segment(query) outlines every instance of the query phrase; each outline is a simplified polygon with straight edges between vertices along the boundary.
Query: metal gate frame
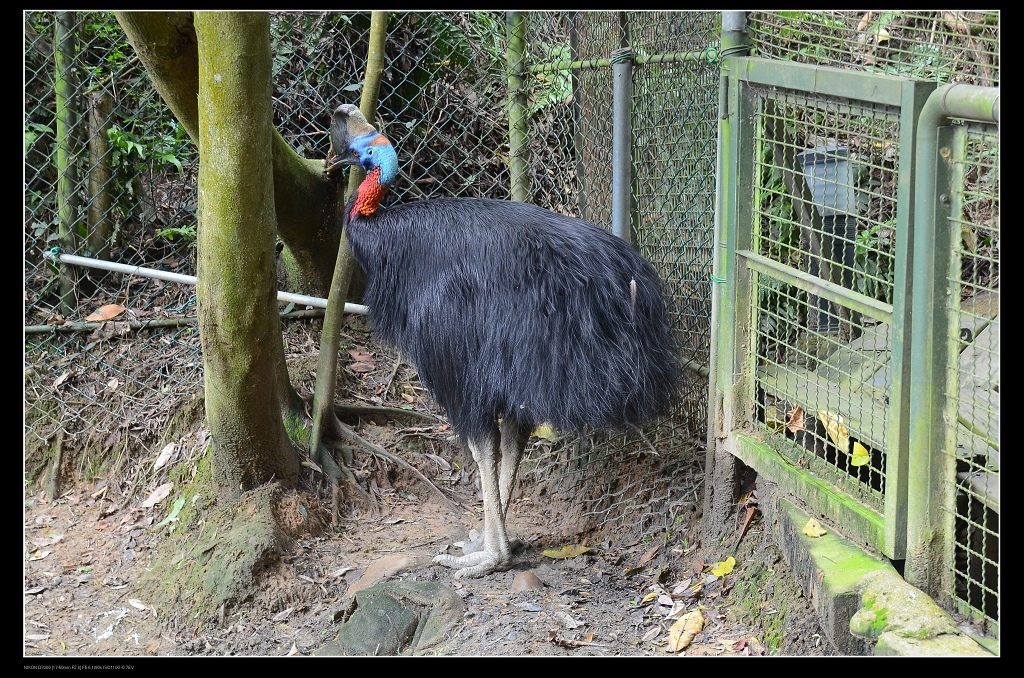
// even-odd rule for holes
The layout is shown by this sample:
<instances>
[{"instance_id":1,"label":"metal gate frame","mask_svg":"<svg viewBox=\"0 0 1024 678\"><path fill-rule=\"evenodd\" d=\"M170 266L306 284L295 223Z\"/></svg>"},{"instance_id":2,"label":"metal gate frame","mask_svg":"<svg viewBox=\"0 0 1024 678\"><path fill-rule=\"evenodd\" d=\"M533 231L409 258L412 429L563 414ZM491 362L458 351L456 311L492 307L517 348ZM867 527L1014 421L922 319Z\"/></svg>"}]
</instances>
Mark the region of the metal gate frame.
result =
<instances>
[{"instance_id":1,"label":"metal gate frame","mask_svg":"<svg viewBox=\"0 0 1024 678\"><path fill-rule=\"evenodd\" d=\"M942 302L951 293L953 229L960 226L954 213L957 188L948 183L956 157L952 117L999 123L998 89L955 84L936 89L936 83L749 57L733 57L724 65L718 205L720 234L716 237L717 278L714 323L718 330L709 424L714 452L728 452L804 505L810 514L822 516L851 541L905 564L905 579L953 608L957 605L952 587L950 557L956 545L952 527L956 448L956 401L950 402L946 382L957 361L958 304ZM899 110L899 148L892 305L887 304L830 281L809 274L754 252L756 135L760 114L754 92L788 90L809 97L838 97ZM768 442L767 428L755 418L756 389L761 383L755 341L761 275L868 315L891 326L890 375L884 413L886 421L884 498L881 507L872 507L797 464ZM998 589L998 560L994 562L996 580L982 585ZM814 384L799 386L813 392Z\"/></svg>"}]
</instances>

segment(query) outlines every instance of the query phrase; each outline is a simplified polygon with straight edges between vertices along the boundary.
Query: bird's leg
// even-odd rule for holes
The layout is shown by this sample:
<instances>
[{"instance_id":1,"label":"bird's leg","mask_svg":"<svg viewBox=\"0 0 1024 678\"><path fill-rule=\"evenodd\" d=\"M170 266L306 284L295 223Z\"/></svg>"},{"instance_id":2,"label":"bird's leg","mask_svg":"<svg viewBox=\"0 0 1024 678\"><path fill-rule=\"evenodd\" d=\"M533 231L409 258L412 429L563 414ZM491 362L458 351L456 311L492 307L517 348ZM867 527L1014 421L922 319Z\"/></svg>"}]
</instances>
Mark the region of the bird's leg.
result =
<instances>
[{"instance_id":1,"label":"bird's leg","mask_svg":"<svg viewBox=\"0 0 1024 678\"><path fill-rule=\"evenodd\" d=\"M530 428L520 426L506 418L499 425L500 436L501 464L499 479L499 485L502 508L502 519L503 525L507 520L507 515L511 502L511 496L515 484L520 463L531 432ZM522 547L523 542L515 536L508 535L511 548L515 551Z\"/></svg>"},{"instance_id":2,"label":"bird's leg","mask_svg":"<svg viewBox=\"0 0 1024 678\"><path fill-rule=\"evenodd\" d=\"M501 433L496 427L484 435L469 439L467 443L479 470L483 497L484 519L482 542L484 548L460 557L443 554L436 556L434 562L458 569L455 578L479 577L508 566L511 561L512 549L505 528L505 517L516 472L512 462L517 466L520 450L515 454L509 454L509 461L497 459L502 455Z\"/></svg>"},{"instance_id":3,"label":"bird's leg","mask_svg":"<svg viewBox=\"0 0 1024 678\"><path fill-rule=\"evenodd\" d=\"M507 516L520 462L531 432L530 428L522 427L506 418L499 423L500 445L500 467L498 484L501 501L501 514L503 523L507 520ZM484 547L486 529L486 523L481 531L474 530L470 531L470 541L462 543L462 549L465 554L474 553ZM508 533L511 550L516 551L523 546L522 540Z\"/></svg>"}]
</instances>

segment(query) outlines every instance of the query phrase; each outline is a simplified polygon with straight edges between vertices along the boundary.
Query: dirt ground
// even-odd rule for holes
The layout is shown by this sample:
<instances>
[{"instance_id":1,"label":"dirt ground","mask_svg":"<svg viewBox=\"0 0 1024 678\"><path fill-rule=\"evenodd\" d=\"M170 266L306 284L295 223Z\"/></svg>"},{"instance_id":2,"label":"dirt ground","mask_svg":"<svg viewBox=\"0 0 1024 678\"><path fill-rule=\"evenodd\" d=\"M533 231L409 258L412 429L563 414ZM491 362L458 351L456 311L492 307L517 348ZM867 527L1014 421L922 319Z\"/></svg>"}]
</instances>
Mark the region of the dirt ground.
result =
<instances>
[{"instance_id":1,"label":"dirt ground","mask_svg":"<svg viewBox=\"0 0 1024 678\"><path fill-rule=\"evenodd\" d=\"M637 541L617 541L615 536L575 534L558 511L547 511L543 501L522 490L510 510L509 527L527 542L510 570L467 581L454 581L451 570L431 563L432 557L480 525L480 498L474 473L442 425L409 427L397 424L359 430L391 450L411 431L432 441L429 457L448 475L445 491L459 506L455 512L436 499L421 482L404 472L392 471L393 482L369 480L378 511L353 512L331 525L329 495L310 473L299 490L281 493L274 513L307 525L284 540L274 557L261 564L247 593L214 616L189 616L187 609L150 600L142 583L170 546L172 495L160 499L158 486L125 498L101 477L71 485L50 502L40 490L28 489L24 497L24 664L116 658L123 665L145 657L311 656L337 637L355 592L378 582L436 582L451 587L461 603L461 618L424 654L438 656L719 656L822 655L831 653L814 613L759 520L752 520L738 545L711 549L700 545L700 511L693 511L680 529ZM346 370L372 391L374 379L401 382L384 350L357 334ZM678 633L688 612L698 623L684 649ZM550 552L581 547L589 549L571 558ZM417 389L403 386L394 390L408 402ZM313 386L309 379L299 387L304 396ZM202 441L206 432L194 431L190 437ZM737 563L722 566L732 554Z\"/></svg>"},{"instance_id":2,"label":"dirt ground","mask_svg":"<svg viewBox=\"0 0 1024 678\"><path fill-rule=\"evenodd\" d=\"M50 503L30 495L25 501L24 654L28 657L235 656L310 655L334 634L349 592L379 580L437 581L452 584L465 605L464 621L432 655L660 656L669 653L669 631L681 611L701 610L705 627L682 653L691 656L761 655L769 653L814 655L828 652L815 619L774 547L763 543L759 528L749 531L742 559L731 573L716 578L697 550L688 552L673 543L624 545L606 550L598 548L577 558L555 560L541 554L543 537L520 553L513 570L457 583L447 569L431 564L429 559L448 543L463 538L469 521L450 517L434 502L397 498L378 518L347 521L343 532L296 540L266 573L253 595L218 622L189 623L170 610L154 609L134 588L147 550L160 548L161 536L150 524L157 518L132 510L109 513L109 503L81 487ZM512 525L520 535L544 530L542 514L532 506L519 504ZM785 627L768 640L764 623L786 605ZM746 601L737 592L737 586L753 573L760 585ZM532 573L540 584L520 585Z\"/></svg>"}]
</instances>

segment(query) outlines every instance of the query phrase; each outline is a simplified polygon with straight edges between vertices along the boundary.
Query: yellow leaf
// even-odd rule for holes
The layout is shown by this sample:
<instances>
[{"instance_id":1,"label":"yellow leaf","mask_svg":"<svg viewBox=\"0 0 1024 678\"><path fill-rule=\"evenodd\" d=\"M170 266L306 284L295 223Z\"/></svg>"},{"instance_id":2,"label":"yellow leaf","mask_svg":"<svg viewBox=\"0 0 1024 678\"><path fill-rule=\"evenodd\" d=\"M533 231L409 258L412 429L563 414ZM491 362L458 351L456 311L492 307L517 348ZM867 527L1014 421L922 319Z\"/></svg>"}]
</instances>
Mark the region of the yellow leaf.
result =
<instances>
[{"instance_id":1,"label":"yellow leaf","mask_svg":"<svg viewBox=\"0 0 1024 678\"><path fill-rule=\"evenodd\" d=\"M86 321L91 322L96 322L109 320L118 316L126 310L124 307L117 304L109 304L101 307L85 318Z\"/></svg>"},{"instance_id":2,"label":"yellow leaf","mask_svg":"<svg viewBox=\"0 0 1024 678\"><path fill-rule=\"evenodd\" d=\"M802 531L806 535L815 538L823 536L827 533L816 519L810 518Z\"/></svg>"},{"instance_id":3,"label":"yellow leaf","mask_svg":"<svg viewBox=\"0 0 1024 678\"><path fill-rule=\"evenodd\" d=\"M694 610L684 615L671 626L669 630L669 637L667 649L671 652L678 652L686 648L692 642L693 638L703 630L704 622L702 614L699 610Z\"/></svg>"},{"instance_id":4,"label":"yellow leaf","mask_svg":"<svg viewBox=\"0 0 1024 678\"><path fill-rule=\"evenodd\" d=\"M837 447L845 453L849 448L849 432L845 424L842 416L823 410L819 410L817 415L824 425L829 436Z\"/></svg>"},{"instance_id":5,"label":"yellow leaf","mask_svg":"<svg viewBox=\"0 0 1024 678\"><path fill-rule=\"evenodd\" d=\"M719 577L729 574L734 568L736 562L734 557L730 556L724 561L720 561L712 568L711 573Z\"/></svg>"},{"instance_id":6,"label":"yellow leaf","mask_svg":"<svg viewBox=\"0 0 1024 678\"><path fill-rule=\"evenodd\" d=\"M850 462L852 466L860 466L867 465L870 460L870 455L867 449L859 442L854 441L852 458Z\"/></svg>"},{"instance_id":7,"label":"yellow leaf","mask_svg":"<svg viewBox=\"0 0 1024 678\"><path fill-rule=\"evenodd\" d=\"M535 437L554 442L558 442L558 436L551 426L545 424L537 426L532 433L532 436Z\"/></svg>"},{"instance_id":8,"label":"yellow leaf","mask_svg":"<svg viewBox=\"0 0 1024 678\"><path fill-rule=\"evenodd\" d=\"M660 593L656 591L649 593L645 595L641 601L641 604L645 604L658 597Z\"/></svg>"},{"instance_id":9,"label":"yellow leaf","mask_svg":"<svg viewBox=\"0 0 1024 678\"><path fill-rule=\"evenodd\" d=\"M542 555L555 559L567 559L576 557L590 551L590 548L582 545L566 545L559 549L550 549L542 551Z\"/></svg>"}]
</instances>

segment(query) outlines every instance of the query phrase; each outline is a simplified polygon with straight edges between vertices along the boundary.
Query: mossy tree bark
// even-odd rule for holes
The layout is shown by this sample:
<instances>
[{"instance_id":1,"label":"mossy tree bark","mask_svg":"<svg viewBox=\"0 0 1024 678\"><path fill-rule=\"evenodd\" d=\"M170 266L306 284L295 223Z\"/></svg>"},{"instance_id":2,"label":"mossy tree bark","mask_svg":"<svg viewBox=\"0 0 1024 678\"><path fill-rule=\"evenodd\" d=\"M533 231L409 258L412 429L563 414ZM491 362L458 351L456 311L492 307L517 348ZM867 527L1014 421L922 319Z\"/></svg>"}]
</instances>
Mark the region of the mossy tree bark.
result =
<instances>
[{"instance_id":1,"label":"mossy tree bark","mask_svg":"<svg viewBox=\"0 0 1024 678\"><path fill-rule=\"evenodd\" d=\"M273 206L277 221L278 233L285 245L284 257L292 291L326 298L334 270L334 256L324 254L337 252L341 229L335 218L336 193L333 186L323 178L323 160L304 159L274 130L272 134L272 157L275 200ZM148 72L155 88L194 141L198 140L198 45L192 12L133 12L119 11L115 15Z\"/></svg>"},{"instance_id":2,"label":"mossy tree bark","mask_svg":"<svg viewBox=\"0 0 1024 678\"><path fill-rule=\"evenodd\" d=\"M199 224L197 240L197 290L199 325L204 355L207 418L214 442L213 473L220 492L230 498L274 479L293 486L298 476L298 464L282 420L276 367L284 360L276 296L274 182L269 15L262 12L196 12L194 22L198 45L198 97L196 133L200 154L199 187Z\"/></svg>"},{"instance_id":3,"label":"mossy tree bark","mask_svg":"<svg viewBox=\"0 0 1024 678\"><path fill-rule=\"evenodd\" d=\"M341 233L341 225L336 213L338 198L334 185L324 179L322 161L304 159L293 150L275 129L271 131L273 179L273 213L276 218L277 233L286 245L283 255L292 291L326 297L329 289ZM120 11L115 15L148 72L155 88L195 143L199 142L199 50L193 12L130 12ZM283 356L276 368L280 402L283 414L293 427L300 426L304 418L304 405L290 384Z\"/></svg>"}]
</instances>

